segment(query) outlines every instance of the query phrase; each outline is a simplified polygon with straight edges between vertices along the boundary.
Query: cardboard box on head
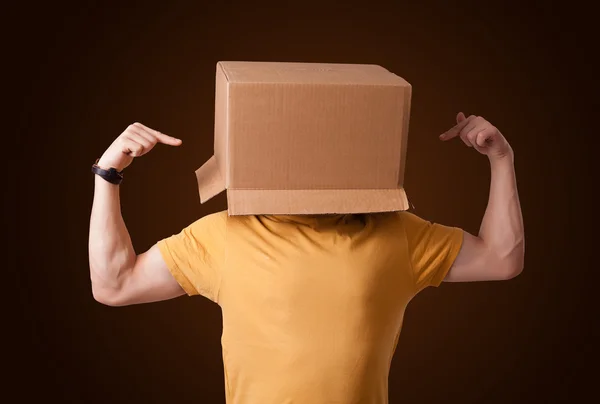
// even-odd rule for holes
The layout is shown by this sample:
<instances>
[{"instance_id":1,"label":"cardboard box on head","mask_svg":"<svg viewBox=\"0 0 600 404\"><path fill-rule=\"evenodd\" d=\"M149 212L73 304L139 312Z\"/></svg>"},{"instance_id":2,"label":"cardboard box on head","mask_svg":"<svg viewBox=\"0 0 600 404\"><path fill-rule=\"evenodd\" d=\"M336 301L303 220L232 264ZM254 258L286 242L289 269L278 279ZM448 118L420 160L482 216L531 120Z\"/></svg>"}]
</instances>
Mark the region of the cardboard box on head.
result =
<instances>
[{"instance_id":1,"label":"cardboard box on head","mask_svg":"<svg viewBox=\"0 0 600 404\"><path fill-rule=\"evenodd\" d=\"M229 215L364 213L407 210L408 202L403 186L412 86L402 78L377 65L258 62L218 62L216 75L214 155L196 171L201 203L226 190Z\"/></svg>"}]
</instances>

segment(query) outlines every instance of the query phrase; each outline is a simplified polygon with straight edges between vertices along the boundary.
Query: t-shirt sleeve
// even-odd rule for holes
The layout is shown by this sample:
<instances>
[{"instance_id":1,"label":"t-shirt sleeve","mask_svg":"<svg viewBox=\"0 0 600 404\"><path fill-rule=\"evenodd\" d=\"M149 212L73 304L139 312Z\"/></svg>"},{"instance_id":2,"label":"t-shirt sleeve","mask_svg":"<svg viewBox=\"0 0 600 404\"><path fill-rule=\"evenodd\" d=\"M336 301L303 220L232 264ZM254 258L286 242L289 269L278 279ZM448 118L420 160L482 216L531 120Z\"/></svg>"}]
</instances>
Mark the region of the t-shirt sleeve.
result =
<instances>
[{"instance_id":1,"label":"t-shirt sleeve","mask_svg":"<svg viewBox=\"0 0 600 404\"><path fill-rule=\"evenodd\" d=\"M416 293L429 286L438 287L446 276L455 260L461 248L464 234L461 228L443 225L423 219L409 212L402 212L402 221L405 232L411 268L414 276Z\"/></svg>"},{"instance_id":2,"label":"t-shirt sleeve","mask_svg":"<svg viewBox=\"0 0 600 404\"><path fill-rule=\"evenodd\" d=\"M189 296L200 295L209 298L212 302L217 302L221 281L224 256L227 211L204 216L183 229L179 233L163 239L156 243L169 270L173 276Z\"/></svg>"}]
</instances>

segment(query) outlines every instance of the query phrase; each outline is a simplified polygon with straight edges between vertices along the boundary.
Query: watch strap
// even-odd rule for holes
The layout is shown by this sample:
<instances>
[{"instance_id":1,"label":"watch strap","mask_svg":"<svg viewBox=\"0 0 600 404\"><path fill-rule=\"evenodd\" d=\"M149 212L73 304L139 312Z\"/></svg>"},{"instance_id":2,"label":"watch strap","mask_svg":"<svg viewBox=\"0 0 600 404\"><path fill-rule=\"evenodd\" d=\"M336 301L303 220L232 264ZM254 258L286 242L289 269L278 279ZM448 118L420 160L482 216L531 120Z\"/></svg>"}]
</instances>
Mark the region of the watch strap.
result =
<instances>
[{"instance_id":1,"label":"watch strap","mask_svg":"<svg viewBox=\"0 0 600 404\"><path fill-rule=\"evenodd\" d=\"M97 165L100 159L96 159L95 163L92 166L92 172L112 184L118 185L122 182L123 178L123 171L118 171L114 168L103 168Z\"/></svg>"}]
</instances>

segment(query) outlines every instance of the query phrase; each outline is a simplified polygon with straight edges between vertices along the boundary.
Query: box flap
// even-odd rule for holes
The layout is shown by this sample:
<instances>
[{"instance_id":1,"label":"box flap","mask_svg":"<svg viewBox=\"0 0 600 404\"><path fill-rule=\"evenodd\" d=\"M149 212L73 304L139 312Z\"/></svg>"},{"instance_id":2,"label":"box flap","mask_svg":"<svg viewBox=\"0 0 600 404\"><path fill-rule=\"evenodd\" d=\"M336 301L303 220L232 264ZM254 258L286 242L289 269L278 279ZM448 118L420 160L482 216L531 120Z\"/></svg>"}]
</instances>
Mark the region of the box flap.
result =
<instances>
[{"instance_id":1,"label":"box flap","mask_svg":"<svg viewBox=\"0 0 600 404\"><path fill-rule=\"evenodd\" d=\"M203 203L225 190L226 186L224 178L220 172L216 157L214 155L199 168L195 172L198 184L201 203Z\"/></svg>"},{"instance_id":2,"label":"box flap","mask_svg":"<svg viewBox=\"0 0 600 404\"><path fill-rule=\"evenodd\" d=\"M286 214L343 214L400 211L409 209L407 195L402 187L394 189L342 189L274 190L236 189L227 189L228 215Z\"/></svg>"}]
</instances>

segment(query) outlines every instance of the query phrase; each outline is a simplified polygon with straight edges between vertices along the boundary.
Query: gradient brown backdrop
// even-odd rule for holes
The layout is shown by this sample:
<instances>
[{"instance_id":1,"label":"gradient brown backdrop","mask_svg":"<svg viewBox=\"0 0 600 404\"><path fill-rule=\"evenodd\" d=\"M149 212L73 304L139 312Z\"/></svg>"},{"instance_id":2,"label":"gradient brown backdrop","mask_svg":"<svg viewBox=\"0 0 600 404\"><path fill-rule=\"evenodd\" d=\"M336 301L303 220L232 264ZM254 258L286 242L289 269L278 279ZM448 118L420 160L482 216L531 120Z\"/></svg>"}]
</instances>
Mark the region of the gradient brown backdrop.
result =
<instances>
[{"instance_id":1,"label":"gradient brown backdrop","mask_svg":"<svg viewBox=\"0 0 600 404\"><path fill-rule=\"evenodd\" d=\"M390 374L390 403L501 403L574 402L593 389L598 339L594 292L598 263L588 246L594 238L592 200L581 197L598 182L591 176L595 115L584 113L582 99L590 86L585 74L591 72L586 46L594 27L585 21L589 11L574 8L574 3L525 7L502 2L467 3L438 6L400 2L327 5L291 1L268 6L253 2L212 4L181 7L169 4L89 2L76 5L29 6L7 16L9 53L5 63L15 71L5 81L15 92L8 121L18 126L4 135L18 142L4 153L10 166L7 224L9 271L4 288L13 293L4 330L15 402L28 402L35 397L70 403L224 403L224 387L220 345L221 315L217 306L202 298L180 298L167 302L113 309L94 302L90 290L87 243L93 187L90 165L131 122L138 121L185 140L179 149L160 145L129 167L121 190L123 214L137 251L142 252L159 239L171 235L203 215L226 208L224 194L200 206L193 171L212 155L215 63L222 60L378 63L409 80L414 90L406 180L407 191L418 215L476 233L486 206L489 181L488 160L460 142L441 143L436 136L453 124L457 111L484 116L501 129L515 149L517 176L526 228L526 271L510 282L447 285L422 292L410 305Z\"/></svg>"}]
</instances>

